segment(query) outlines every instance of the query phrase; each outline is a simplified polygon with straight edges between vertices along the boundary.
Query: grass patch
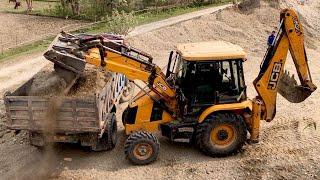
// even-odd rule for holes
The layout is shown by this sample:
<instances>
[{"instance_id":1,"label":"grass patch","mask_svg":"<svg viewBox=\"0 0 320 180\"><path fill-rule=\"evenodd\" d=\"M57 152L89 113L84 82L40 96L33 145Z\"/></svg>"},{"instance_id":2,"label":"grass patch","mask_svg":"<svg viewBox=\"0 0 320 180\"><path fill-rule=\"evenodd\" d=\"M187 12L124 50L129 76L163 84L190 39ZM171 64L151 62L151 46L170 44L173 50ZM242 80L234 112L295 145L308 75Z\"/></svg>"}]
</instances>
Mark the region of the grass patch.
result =
<instances>
[{"instance_id":1,"label":"grass patch","mask_svg":"<svg viewBox=\"0 0 320 180\"><path fill-rule=\"evenodd\" d=\"M19 47L10 49L0 53L0 62L14 58L32 53L39 52L43 51L48 48L48 47L54 38L55 37L50 38L52 37L42 40L38 41L28 44L20 46Z\"/></svg>"}]
</instances>

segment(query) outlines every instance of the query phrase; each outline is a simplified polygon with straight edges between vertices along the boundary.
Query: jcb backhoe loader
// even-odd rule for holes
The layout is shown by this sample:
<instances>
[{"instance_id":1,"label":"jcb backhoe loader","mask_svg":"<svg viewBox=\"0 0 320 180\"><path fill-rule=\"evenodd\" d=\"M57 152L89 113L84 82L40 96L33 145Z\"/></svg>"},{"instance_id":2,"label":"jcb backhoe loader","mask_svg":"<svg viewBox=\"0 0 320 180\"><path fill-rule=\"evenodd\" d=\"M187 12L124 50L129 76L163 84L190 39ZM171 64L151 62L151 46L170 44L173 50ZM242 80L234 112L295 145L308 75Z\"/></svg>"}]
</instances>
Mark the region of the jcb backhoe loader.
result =
<instances>
[{"instance_id":1,"label":"jcb backhoe loader","mask_svg":"<svg viewBox=\"0 0 320 180\"><path fill-rule=\"evenodd\" d=\"M305 50L303 29L296 12L290 9L286 9L281 12L280 28L275 42L268 50L261 66L260 73L253 83L258 94L252 101L247 97L243 66L246 59L246 54L241 47L227 42L219 41L182 44L178 45L175 52L171 51L166 73L162 72L161 68L154 64L151 56L143 52L122 44L112 43L112 47L98 35L85 40L75 38L71 35L63 33L58 41L69 42L64 46L57 44L53 45L51 50L45 52L45 57L71 74L76 73L81 73L86 63L112 71L124 74L131 81L141 80L148 86L142 87L136 84L141 90L133 99L123 114L123 121L128 138L125 143L125 155L132 163L140 165L148 164L156 160L159 152L159 142L154 133L160 132L174 142L194 142L205 154L215 157L230 155L240 150L247 139L247 132L249 132L251 141L256 143L259 139L260 120L272 121L276 113L276 103L277 91L291 102L296 103L302 102L316 90L316 86L312 82ZM299 86L296 81L283 72L288 51L291 52L301 84ZM81 44L86 40L86 45Z\"/></svg>"}]
</instances>

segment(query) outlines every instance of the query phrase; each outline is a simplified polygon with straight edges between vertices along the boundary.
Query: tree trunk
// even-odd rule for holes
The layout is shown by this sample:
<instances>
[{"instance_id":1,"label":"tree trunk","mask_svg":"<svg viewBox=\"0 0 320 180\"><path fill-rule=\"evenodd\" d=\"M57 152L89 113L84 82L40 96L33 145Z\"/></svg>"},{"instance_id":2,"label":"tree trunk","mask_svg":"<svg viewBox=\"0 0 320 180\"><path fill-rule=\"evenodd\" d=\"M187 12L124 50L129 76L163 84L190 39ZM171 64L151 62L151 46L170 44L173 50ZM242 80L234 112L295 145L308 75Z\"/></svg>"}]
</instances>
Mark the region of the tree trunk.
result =
<instances>
[{"instance_id":1,"label":"tree trunk","mask_svg":"<svg viewBox=\"0 0 320 180\"><path fill-rule=\"evenodd\" d=\"M33 6L32 3L33 5L33 0L26 0L27 6L27 12L31 12L33 10Z\"/></svg>"}]
</instances>

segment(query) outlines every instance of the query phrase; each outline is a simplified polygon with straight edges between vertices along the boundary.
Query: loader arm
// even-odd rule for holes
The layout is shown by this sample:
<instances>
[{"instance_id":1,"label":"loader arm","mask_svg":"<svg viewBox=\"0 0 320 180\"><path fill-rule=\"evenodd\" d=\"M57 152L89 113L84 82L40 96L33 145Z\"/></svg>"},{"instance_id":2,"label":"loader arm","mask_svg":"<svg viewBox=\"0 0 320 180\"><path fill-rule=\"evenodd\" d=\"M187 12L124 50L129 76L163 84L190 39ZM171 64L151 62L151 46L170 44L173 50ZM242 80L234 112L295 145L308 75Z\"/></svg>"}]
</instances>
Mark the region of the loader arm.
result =
<instances>
[{"instance_id":1,"label":"loader arm","mask_svg":"<svg viewBox=\"0 0 320 180\"><path fill-rule=\"evenodd\" d=\"M165 75L159 67L153 63L147 60L140 59L142 55L138 54L131 54L132 49L126 46L122 46L122 48L125 48L124 52L120 52L113 49L107 47L103 47L104 56L100 56L99 48L91 48L85 56L85 61L89 64L91 64L99 67L100 66L109 71L120 73L125 75L128 79L133 81L136 80L140 80L146 83L151 90L163 98L167 100L175 97L175 90L167 83Z\"/></svg>"},{"instance_id":2,"label":"loader arm","mask_svg":"<svg viewBox=\"0 0 320 180\"><path fill-rule=\"evenodd\" d=\"M105 40L102 36L95 36L84 39L74 37L71 34L61 33L52 47L43 55L49 60L53 62L60 68L66 69L71 74L81 74L84 70L85 64L90 64L95 66L98 68L102 68L108 71L124 74L126 78L132 81L136 80L140 80L147 84L149 90L141 89L164 109L169 113L173 113L175 106L175 96L176 94L174 88L170 86L166 80L166 76L159 67L152 62L153 58L148 54L139 50L118 42Z\"/></svg>"},{"instance_id":3,"label":"loader arm","mask_svg":"<svg viewBox=\"0 0 320 180\"><path fill-rule=\"evenodd\" d=\"M290 9L286 9L281 12L279 30L274 43L267 51L266 55L261 65L261 68L258 76L253 83L258 95L256 99L261 102L261 119L268 121L272 121L274 119L276 112L276 106L277 92L287 99L289 101L293 103L299 103L303 101L315 91L317 87L313 84L309 68L304 42L304 33L302 25L296 12ZM300 86L287 72L284 72L284 68L289 50L293 59L300 82Z\"/></svg>"}]
</instances>

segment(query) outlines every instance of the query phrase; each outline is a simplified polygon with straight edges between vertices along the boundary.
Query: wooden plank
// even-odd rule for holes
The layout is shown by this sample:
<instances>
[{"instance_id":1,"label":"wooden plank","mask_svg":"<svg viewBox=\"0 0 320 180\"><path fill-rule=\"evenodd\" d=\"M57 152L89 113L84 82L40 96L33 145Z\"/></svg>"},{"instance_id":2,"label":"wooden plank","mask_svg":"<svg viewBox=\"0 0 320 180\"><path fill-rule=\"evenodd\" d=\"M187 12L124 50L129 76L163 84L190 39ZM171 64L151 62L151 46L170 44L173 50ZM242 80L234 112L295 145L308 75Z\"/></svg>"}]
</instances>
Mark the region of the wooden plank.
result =
<instances>
[{"instance_id":1,"label":"wooden plank","mask_svg":"<svg viewBox=\"0 0 320 180\"><path fill-rule=\"evenodd\" d=\"M49 99L35 96L9 96L8 99L10 101L26 101L30 100L35 101L44 102L49 101L47 100Z\"/></svg>"},{"instance_id":2,"label":"wooden plank","mask_svg":"<svg viewBox=\"0 0 320 180\"><path fill-rule=\"evenodd\" d=\"M54 132L59 133L77 133L94 132L100 132L100 129L98 127L94 128L83 128L79 129L75 128L71 128L67 127L69 128L57 128L53 129ZM16 130L22 130L39 131L43 131L44 129L39 127L35 127L31 128L28 126L17 125L13 125L8 127L11 129Z\"/></svg>"},{"instance_id":3,"label":"wooden plank","mask_svg":"<svg viewBox=\"0 0 320 180\"><path fill-rule=\"evenodd\" d=\"M72 103L72 111L73 109L72 114L73 124L74 128L79 128L79 124L77 118L77 109L76 111L77 107L77 102L75 99Z\"/></svg>"},{"instance_id":4,"label":"wooden plank","mask_svg":"<svg viewBox=\"0 0 320 180\"><path fill-rule=\"evenodd\" d=\"M29 109L29 107L25 107L11 106L13 107L8 107L9 109L9 111L28 111Z\"/></svg>"},{"instance_id":5,"label":"wooden plank","mask_svg":"<svg viewBox=\"0 0 320 180\"><path fill-rule=\"evenodd\" d=\"M76 111L79 112L85 112L92 113L96 112L94 108L76 108Z\"/></svg>"},{"instance_id":6,"label":"wooden plank","mask_svg":"<svg viewBox=\"0 0 320 180\"><path fill-rule=\"evenodd\" d=\"M29 120L30 116L30 115L26 116L11 116L11 119L14 120Z\"/></svg>"}]
</instances>

